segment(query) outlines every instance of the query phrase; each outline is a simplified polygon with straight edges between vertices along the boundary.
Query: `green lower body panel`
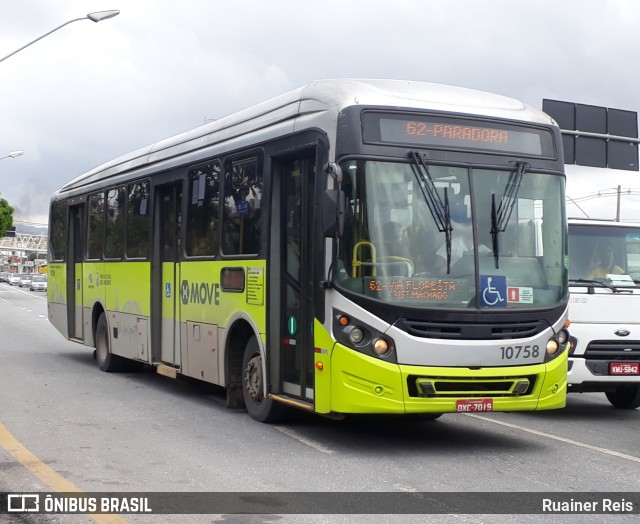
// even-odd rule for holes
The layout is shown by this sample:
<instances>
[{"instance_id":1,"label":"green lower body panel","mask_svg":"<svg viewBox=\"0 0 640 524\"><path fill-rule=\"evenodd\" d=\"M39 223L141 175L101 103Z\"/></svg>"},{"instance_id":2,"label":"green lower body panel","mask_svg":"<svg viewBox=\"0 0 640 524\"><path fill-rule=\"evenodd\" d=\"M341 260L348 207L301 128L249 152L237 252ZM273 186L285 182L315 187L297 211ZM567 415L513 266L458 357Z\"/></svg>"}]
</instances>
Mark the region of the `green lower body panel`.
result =
<instances>
[{"instance_id":1,"label":"green lower body panel","mask_svg":"<svg viewBox=\"0 0 640 524\"><path fill-rule=\"evenodd\" d=\"M565 407L567 388L567 351L548 363L523 366L472 369L456 367L438 367L397 365L353 351L336 343L331 356L331 411L335 413L370 413L391 414L414 413L439 413L476 410L473 405L470 410L467 405L489 399L481 411L524 411L554 409ZM459 404L467 404L466 410ZM488 410L486 404L492 405Z\"/></svg>"}]
</instances>

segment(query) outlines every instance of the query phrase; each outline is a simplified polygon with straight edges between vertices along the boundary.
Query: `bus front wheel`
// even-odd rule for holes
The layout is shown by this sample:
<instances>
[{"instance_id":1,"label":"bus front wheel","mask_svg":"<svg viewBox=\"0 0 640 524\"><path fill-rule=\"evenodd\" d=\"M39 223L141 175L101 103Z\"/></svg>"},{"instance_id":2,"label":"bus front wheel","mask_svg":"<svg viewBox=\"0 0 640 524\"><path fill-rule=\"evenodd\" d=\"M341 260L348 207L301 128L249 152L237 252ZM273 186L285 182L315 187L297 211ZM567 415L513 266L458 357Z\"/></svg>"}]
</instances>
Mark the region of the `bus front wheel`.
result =
<instances>
[{"instance_id":1,"label":"bus front wheel","mask_svg":"<svg viewBox=\"0 0 640 524\"><path fill-rule=\"evenodd\" d=\"M629 384L627 385L622 385L617 387L615 391L611 392L606 392L606 396L609 401L614 407L622 409L634 409L640 407L640 384Z\"/></svg>"},{"instance_id":2,"label":"bus front wheel","mask_svg":"<svg viewBox=\"0 0 640 524\"><path fill-rule=\"evenodd\" d=\"M242 373L242 389L245 406L250 416L254 419L260 422L276 422L282 420L286 413L286 407L265 396L265 381L262 358L256 337L252 336L249 340L244 351Z\"/></svg>"},{"instance_id":3,"label":"bus front wheel","mask_svg":"<svg viewBox=\"0 0 640 524\"><path fill-rule=\"evenodd\" d=\"M103 312L99 317L96 329L95 341L96 343L96 350L95 354L99 369L105 372L111 372L120 371L123 366L123 359L110 351L110 344L107 320L105 315Z\"/></svg>"}]
</instances>

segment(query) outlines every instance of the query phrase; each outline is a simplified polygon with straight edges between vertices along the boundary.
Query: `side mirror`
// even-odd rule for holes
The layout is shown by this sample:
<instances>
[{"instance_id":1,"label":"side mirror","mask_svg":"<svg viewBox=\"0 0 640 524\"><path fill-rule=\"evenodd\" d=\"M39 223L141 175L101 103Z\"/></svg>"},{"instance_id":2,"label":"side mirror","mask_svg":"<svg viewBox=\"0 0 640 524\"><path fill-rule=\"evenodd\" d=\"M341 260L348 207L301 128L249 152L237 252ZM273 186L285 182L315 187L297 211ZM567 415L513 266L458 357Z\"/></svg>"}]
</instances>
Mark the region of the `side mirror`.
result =
<instances>
[{"instance_id":1,"label":"side mirror","mask_svg":"<svg viewBox=\"0 0 640 524\"><path fill-rule=\"evenodd\" d=\"M346 197L344 191L335 189L329 189L324 192L322 202L322 225L325 238L336 238L342 236L344 228L344 220L346 205Z\"/></svg>"}]
</instances>

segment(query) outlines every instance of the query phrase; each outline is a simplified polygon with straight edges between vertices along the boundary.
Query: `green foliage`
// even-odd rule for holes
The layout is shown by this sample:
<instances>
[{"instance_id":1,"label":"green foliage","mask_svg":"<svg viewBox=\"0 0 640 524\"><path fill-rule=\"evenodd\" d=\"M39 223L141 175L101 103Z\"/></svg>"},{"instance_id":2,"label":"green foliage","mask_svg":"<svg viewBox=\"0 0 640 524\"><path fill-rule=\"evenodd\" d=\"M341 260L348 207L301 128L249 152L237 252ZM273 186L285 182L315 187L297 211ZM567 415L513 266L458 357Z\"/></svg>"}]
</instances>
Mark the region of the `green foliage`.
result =
<instances>
[{"instance_id":1,"label":"green foliage","mask_svg":"<svg viewBox=\"0 0 640 524\"><path fill-rule=\"evenodd\" d=\"M7 228L12 227L13 223L13 213L14 209L8 203L6 199L0 198L0 238L5 236Z\"/></svg>"}]
</instances>

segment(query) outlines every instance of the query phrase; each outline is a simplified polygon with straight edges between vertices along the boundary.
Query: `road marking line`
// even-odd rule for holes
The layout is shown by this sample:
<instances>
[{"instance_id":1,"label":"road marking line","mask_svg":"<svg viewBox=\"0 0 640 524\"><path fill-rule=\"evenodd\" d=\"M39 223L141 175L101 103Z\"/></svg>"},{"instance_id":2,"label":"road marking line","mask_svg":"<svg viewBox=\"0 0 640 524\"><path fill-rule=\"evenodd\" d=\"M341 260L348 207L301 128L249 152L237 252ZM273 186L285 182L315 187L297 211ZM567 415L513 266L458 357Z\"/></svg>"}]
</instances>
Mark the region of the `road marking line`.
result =
<instances>
[{"instance_id":1,"label":"road marking line","mask_svg":"<svg viewBox=\"0 0 640 524\"><path fill-rule=\"evenodd\" d=\"M1 422L0 425L0 446L8 452L30 472L55 491L60 492L65 492L84 493L84 492L45 464L19 442L6 428ZM105 515L88 515L91 519L100 524L127 524L128 521L116 515L103 514Z\"/></svg>"},{"instance_id":2,"label":"road marking line","mask_svg":"<svg viewBox=\"0 0 640 524\"><path fill-rule=\"evenodd\" d=\"M329 454L333 454L335 451L328 448L312 440L302 436L296 432L287 428L279 427L273 427L282 433L295 439L302 443L315 449L323 453Z\"/></svg>"},{"instance_id":3,"label":"road marking line","mask_svg":"<svg viewBox=\"0 0 640 524\"><path fill-rule=\"evenodd\" d=\"M605 448L603 448L587 444L567 438L539 431L522 426L497 420L474 414L465 413L466 416L492 423L515 429L525 432L562 442L568 444L598 452L631 461L640 463L640 457L629 455Z\"/></svg>"}]
</instances>

